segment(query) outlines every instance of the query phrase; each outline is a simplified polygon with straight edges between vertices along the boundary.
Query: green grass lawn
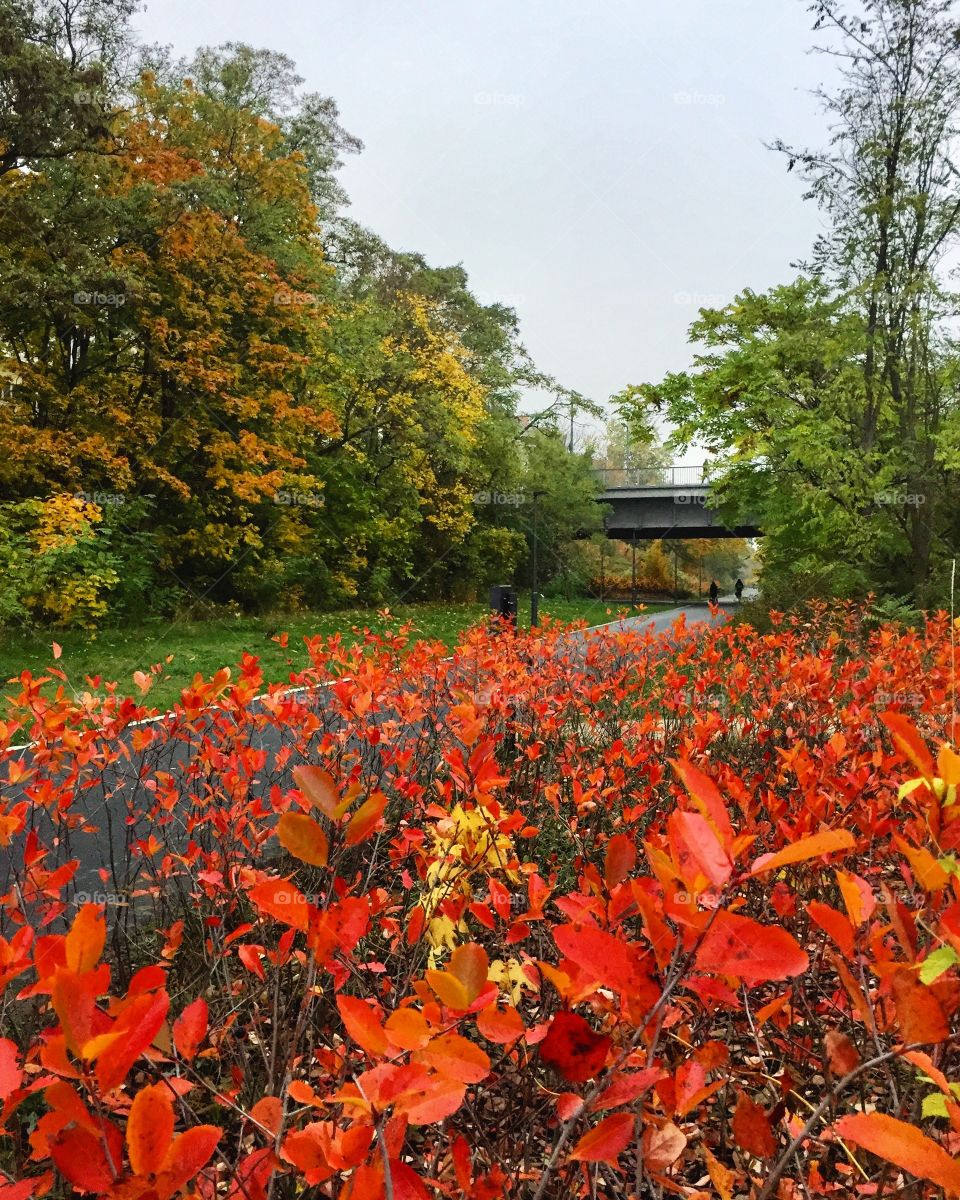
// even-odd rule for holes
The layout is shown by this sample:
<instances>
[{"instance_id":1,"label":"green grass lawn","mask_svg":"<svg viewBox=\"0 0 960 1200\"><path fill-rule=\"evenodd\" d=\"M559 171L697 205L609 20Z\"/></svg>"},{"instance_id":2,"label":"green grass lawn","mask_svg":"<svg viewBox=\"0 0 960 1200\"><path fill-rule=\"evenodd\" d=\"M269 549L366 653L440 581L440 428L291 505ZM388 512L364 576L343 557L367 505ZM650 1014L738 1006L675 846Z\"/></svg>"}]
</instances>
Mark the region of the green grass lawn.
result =
<instances>
[{"instance_id":1,"label":"green grass lawn","mask_svg":"<svg viewBox=\"0 0 960 1200\"><path fill-rule=\"evenodd\" d=\"M261 657L266 683L287 681L291 672L309 665L302 637L314 635L350 634L354 627L383 630L384 622L374 609L365 608L335 612L282 614L265 616L228 616L194 621L155 621L125 628L106 628L94 634L71 631L23 635L0 632L0 676L5 682L27 668L36 676L54 664L51 645L55 639L62 646L62 656L56 665L67 673L75 691L100 690L106 682L118 681L120 693L138 694L131 678L134 670L148 671L151 665L173 656L162 677L155 682L146 701L152 706L167 708L198 672L207 678L223 665L234 666L245 650ZM453 645L461 632L488 614L484 603L458 604L417 604L390 610L399 620L412 620L421 637ZM628 606L588 599L542 599L540 613L567 622L584 619L590 626L609 622ZM529 595L521 597L520 622L529 625ZM282 631L289 635L288 648L283 650L271 638ZM650 604L644 610L652 614L673 606L668 604ZM86 677L100 675L101 684L96 688L85 682Z\"/></svg>"}]
</instances>

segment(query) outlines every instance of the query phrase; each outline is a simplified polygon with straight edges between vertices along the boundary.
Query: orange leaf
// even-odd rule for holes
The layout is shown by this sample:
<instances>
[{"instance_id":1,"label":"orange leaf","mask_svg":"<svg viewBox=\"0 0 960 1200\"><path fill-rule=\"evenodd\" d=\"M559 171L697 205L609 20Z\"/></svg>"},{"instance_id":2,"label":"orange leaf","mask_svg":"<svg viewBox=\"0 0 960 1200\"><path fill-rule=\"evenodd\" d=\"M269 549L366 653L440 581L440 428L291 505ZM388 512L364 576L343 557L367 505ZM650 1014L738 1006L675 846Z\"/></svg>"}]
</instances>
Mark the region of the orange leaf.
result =
<instances>
[{"instance_id":1,"label":"orange leaf","mask_svg":"<svg viewBox=\"0 0 960 1200\"><path fill-rule=\"evenodd\" d=\"M412 1125L432 1124L453 1115L460 1107L465 1095L465 1085L454 1079L435 1076L427 1089L415 1094L408 1094L398 1102L396 1110L399 1115L406 1115Z\"/></svg>"},{"instance_id":2,"label":"orange leaf","mask_svg":"<svg viewBox=\"0 0 960 1200\"><path fill-rule=\"evenodd\" d=\"M925 848L912 846L894 834L894 840L909 862L917 880L923 890L929 892L940 892L949 883L949 876L934 856Z\"/></svg>"},{"instance_id":3,"label":"orange leaf","mask_svg":"<svg viewBox=\"0 0 960 1200\"><path fill-rule=\"evenodd\" d=\"M287 1091L288 1095L298 1104L312 1104L316 1102L317 1098L316 1094L312 1088L306 1083L300 1080L293 1080L289 1085Z\"/></svg>"},{"instance_id":4,"label":"orange leaf","mask_svg":"<svg viewBox=\"0 0 960 1200\"><path fill-rule=\"evenodd\" d=\"M853 848L856 844L853 835L847 830L829 830L800 839L775 853L762 855L755 860L749 873L752 876L787 865L793 864L839 851Z\"/></svg>"},{"instance_id":5,"label":"orange leaf","mask_svg":"<svg viewBox=\"0 0 960 1200\"><path fill-rule=\"evenodd\" d=\"M960 785L960 756L949 746L944 743L939 750L937 760L937 769L946 786L953 786Z\"/></svg>"},{"instance_id":6,"label":"orange leaf","mask_svg":"<svg viewBox=\"0 0 960 1200\"><path fill-rule=\"evenodd\" d=\"M735 1140L739 1146L753 1156L760 1158L770 1158L776 1153L777 1144L767 1116L763 1109L744 1093L740 1093L732 1122L732 1129Z\"/></svg>"},{"instance_id":7,"label":"orange leaf","mask_svg":"<svg viewBox=\"0 0 960 1200\"><path fill-rule=\"evenodd\" d=\"M309 925L310 906L301 892L287 881L279 878L265 880L251 888L248 894L250 899L259 909L283 923L294 928L306 931Z\"/></svg>"},{"instance_id":8,"label":"orange leaf","mask_svg":"<svg viewBox=\"0 0 960 1200\"><path fill-rule=\"evenodd\" d=\"M636 864L637 855L635 841L623 834L617 834L611 838L607 845L605 858L604 873L604 882L609 892L630 875Z\"/></svg>"},{"instance_id":9,"label":"orange leaf","mask_svg":"<svg viewBox=\"0 0 960 1200\"><path fill-rule=\"evenodd\" d=\"M876 899L868 883L858 875L837 869L836 878L849 916L855 928L871 917L876 907Z\"/></svg>"},{"instance_id":10,"label":"orange leaf","mask_svg":"<svg viewBox=\"0 0 960 1200\"><path fill-rule=\"evenodd\" d=\"M700 875L716 887L721 887L726 883L733 871L733 862L708 819L699 813L676 809L669 817L668 824L670 843L674 850L682 878L691 887L698 884Z\"/></svg>"},{"instance_id":11,"label":"orange leaf","mask_svg":"<svg viewBox=\"0 0 960 1200\"><path fill-rule=\"evenodd\" d=\"M848 1036L838 1030L829 1030L825 1036L825 1046L830 1071L836 1078L841 1078L857 1068L860 1062L860 1056L854 1044Z\"/></svg>"},{"instance_id":12,"label":"orange leaf","mask_svg":"<svg viewBox=\"0 0 960 1200\"><path fill-rule=\"evenodd\" d=\"M76 1054L103 1028L98 1022L99 1016L96 1002L98 997L105 988L107 981L100 978L100 971L80 974L59 967L54 975L51 991L51 997L54 1009L59 1019L69 1048Z\"/></svg>"},{"instance_id":13,"label":"orange leaf","mask_svg":"<svg viewBox=\"0 0 960 1200\"><path fill-rule=\"evenodd\" d=\"M143 1087L134 1098L127 1121L126 1140L131 1167L136 1175L143 1176L155 1174L160 1170L171 1144L174 1130L174 1116L171 1092L163 1083Z\"/></svg>"},{"instance_id":14,"label":"orange leaf","mask_svg":"<svg viewBox=\"0 0 960 1200\"><path fill-rule=\"evenodd\" d=\"M855 936L853 927L847 917L842 913L828 905L817 901L808 901L807 909L810 916L821 928L823 928L848 958L853 954Z\"/></svg>"},{"instance_id":15,"label":"orange leaf","mask_svg":"<svg viewBox=\"0 0 960 1200\"><path fill-rule=\"evenodd\" d=\"M735 1173L719 1161L705 1145L703 1150L710 1179L720 1196L721 1200L733 1200L733 1186L736 1178Z\"/></svg>"},{"instance_id":16,"label":"orange leaf","mask_svg":"<svg viewBox=\"0 0 960 1200\"><path fill-rule=\"evenodd\" d=\"M642 1155L645 1166L652 1171L664 1170L675 1162L687 1145L687 1138L681 1129L672 1122L668 1122L661 1128L650 1126L644 1131L642 1143Z\"/></svg>"},{"instance_id":17,"label":"orange leaf","mask_svg":"<svg viewBox=\"0 0 960 1200\"><path fill-rule=\"evenodd\" d=\"M256 1103L250 1111L250 1117L261 1126L268 1130L275 1136L280 1128L282 1119L282 1105L280 1099L274 1096L264 1096Z\"/></svg>"},{"instance_id":18,"label":"orange leaf","mask_svg":"<svg viewBox=\"0 0 960 1200\"><path fill-rule=\"evenodd\" d=\"M922 739L916 729L901 713L887 712L880 715L880 719L890 732L897 747L920 772L925 779L932 780L935 775L934 761Z\"/></svg>"},{"instance_id":19,"label":"orange leaf","mask_svg":"<svg viewBox=\"0 0 960 1200\"><path fill-rule=\"evenodd\" d=\"M185 1008L173 1026L173 1040L179 1054L188 1062L192 1061L206 1035L208 1022L208 1007L204 998L198 998Z\"/></svg>"},{"instance_id":20,"label":"orange leaf","mask_svg":"<svg viewBox=\"0 0 960 1200\"><path fill-rule=\"evenodd\" d=\"M837 1122L833 1129L839 1137L855 1144L921 1179L925 1179L951 1193L960 1193L960 1163L949 1155L938 1143L927 1137L914 1126L884 1114L873 1112L850 1115Z\"/></svg>"},{"instance_id":21,"label":"orange leaf","mask_svg":"<svg viewBox=\"0 0 960 1200\"><path fill-rule=\"evenodd\" d=\"M754 920L724 911L718 912L699 949L696 960L699 969L723 975L738 976L749 984L783 979L801 974L808 968L808 956L791 935L781 928L762 925Z\"/></svg>"},{"instance_id":22,"label":"orange leaf","mask_svg":"<svg viewBox=\"0 0 960 1200\"><path fill-rule=\"evenodd\" d=\"M4 1100L14 1093L20 1086L23 1079L23 1072L18 1064L18 1049L15 1043L8 1039L0 1039L0 1101Z\"/></svg>"},{"instance_id":23,"label":"orange leaf","mask_svg":"<svg viewBox=\"0 0 960 1200\"><path fill-rule=\"evenodd\" d=\"M331 819L336 819L336 814L340 801L338 790L332 776L326 771L313 765L302 765L294 768L292 772L295 783L307 800Z\"/></svg>"},{"instance_id":24,"label":"orange leaf","mask_svg":"<svg viewBox=\"0 0 960 1200\"><path fill-rule=\"evenodd\" d=\"M385 1031L391 1043L398 1048L408 1050L419 1050L428 1043L432 1035L431 1029L422 1013L414 1009L408 1007L399 1009L390 1014L385 1023Z\"/></svg>"},{"instance_id":25,"label":"orange leaf","mask_svg":"<svg viewBox=\"0 0 960 1200\"><path fill-rule=\"evenodd\" d=\"M417 1053L416 1059L433 1067L439 1074L462 1083L478 1083L489 1074L491 1064L488 1056L480 1047L461 1035L451 1032L432 1039L426 1047Z\"/></svg>"},{"instance_id":26,"label":"orange leaf","mask_svg":"<svg viewBox=\"0 0 960 1200\"><path fill-rule=\"evenodd\" d=\"M733 846L733 831L724 802L713 780L685 759L670 761L702 815L709 821L726 851L730 853Z\"/></svg>"},{"instance_id":27,"label":"orange leaf","mask_svg":"<svg viewBox=\"0 0 960 1200\"><path fill-rule=\"evenodd\" d=\"M911 970L901 969L894 973L891 982L899 1026L905 1043L933 1043L941 1041L949 1036L949 1026L943 1010L933 991L918 981Z\"/></svg>"},{"instance_id":28,"label":"orange leaf","mask_svg":"<svg viewBox=\"0 0 960 1200\"><path fill-rule=\"evenodd\" d=\"M347 827L346 838L346 844L351 847L361 842L368 837L382 816L387 800L386 794L381 791L376 791L366 800L354 814Z\"/></svg>"},{"instance_id":29,"label":"orange leaf","mask_svg":"<svg viewBox=\"0 0 960 1200\"><path fill-rule=\"evenodd\" d=\"M383 1028L382 1015L378 1009L363 999L340 994L336 999L338 1008L347 1031L352 1039L362 1048L374 1056L382 1056L387 1051L387 1038Z\"/></svg>"},{"instance_id":30,"label":"orange leaf","mask_svg":"<svg viewBox=\"0 0 960 1200\"><path fill-rule=\"evenodd\" d=\"M494 1004L477 1014L477 1027L482 1036L488 1040L497 1044L509 1045L520 1037L525 1030L525 1025L517 1010L512 1007L501 1009Z\"/></svg>"},{"instance_id":31,"label":"orange leaf","mask_svg":"<svg viewBox=\"0 0 960 1200\"><path fill-rule=\"evenodd\" d=\"M865 1024L870 1025L874 1018L871 1007L860 987L842 958L830 950L830 958L850 998Z\"/></svg>"},{"instance_id":32,"label":"orange leaf","mask_svg":"<svg viewBox=\"0 0 960 1200\"><path fill-rule=\"evenodd\" d=\"M169 1197L181 1192L186 1184L206 1166L216 1149L222 1133L219 1127L211 1125L199 1125L188 1130L175 1138L166 1157L158 1183L162 1180L164 1185L163 1192Z\"/></svg>"},{"instance_id":33,"label":"orange leaf","mask_svg":"<svg viewBox=\"0 0 960 1200\"><path fill-rule=\"evenodd\" d=\"M169 1005L169 996L164 990L136 997L125 1009L114 1025L112 1032L116 1035L115 1039L97 1055L96 1076L101 1089L108 1092L122 1083L133 1064L153 1041L165 1021Z\"/></svg>"},{"instance_id":34,"label":"orange leaf","mask_svg":"<svg viewBox=\"0 0 960 1200\"><path fill-rule=\"evenodd\" d=\"M569 1155L570 1160L585 1162L604 1162L615 1168L620 1154L624 1151L630 1142L634 1132L635 1118L631 1112L613 1114L605 1118L581 1137Z\"/></svg>"},{"instance_id":35,"label":"orange leaf","mask_svg":"<svg viewBox=\"0 0 960 1200\"><path fill-rule=\"evenodd\" d=\"M487 985L489 962L485 949L475 943L469 943L457 947L452 953L448 971L459 980L463 986L467 997L468 1004L472 1004Z\"/></svg>"},{"instance_id":36,"label":"orange leaf","mask_svg":"<svg viewBox=\"0 0 960 1200\"><path fill-rule=\"evenodd\" d=\"M80 908L65 939L66 964L68 969L80 973L92 970L98 963L103 950L106 938L106 923L97 904L87 903Z\"/></svg>"},{"instance_id":37,"label":"orange leaf","mask_svg":"<svg viewBox=\"0 0 960 1200\"><path fill-rule=\"evenodd\" d=\"M237 947L237 956L244 967L263 981L266 977L262 963L261 957L264 947L251 944L242 944Z\"/></svg>"},{"instance_id":38,"label":"orange leaf","mask_svg":"<svg viewBox=\"0 0 960 1200\"><path fill-rule=\"evenodd\" d=\"M304 813L286 812L281 816L277 825L277 836L282 846L295 857L310 865L322 867L327 866L328 856L328 841L325 833L318 823Z\"/></svg>"}]
</instances>

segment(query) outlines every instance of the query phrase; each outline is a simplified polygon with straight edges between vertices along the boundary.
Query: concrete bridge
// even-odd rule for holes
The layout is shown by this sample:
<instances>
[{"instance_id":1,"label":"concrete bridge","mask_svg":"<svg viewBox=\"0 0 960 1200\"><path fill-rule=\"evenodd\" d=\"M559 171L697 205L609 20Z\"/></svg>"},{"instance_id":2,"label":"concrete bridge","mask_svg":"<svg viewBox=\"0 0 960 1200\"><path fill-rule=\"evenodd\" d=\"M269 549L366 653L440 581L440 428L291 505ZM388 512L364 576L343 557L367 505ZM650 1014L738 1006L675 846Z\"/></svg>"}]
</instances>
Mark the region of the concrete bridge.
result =
<instances>
[{"instance_id":1,"label":"concrete bridge","mask_svg":"<svg viewBox=\"0 0 960 1200\"><path fill-rule=\"evenodd\" d=\"M709 502L709 489L704 466L675 465L659 468L599 469L595 472L604 487L597 500L610 508L604 522L606 533L611 538L627 541L667 538L744 538L761 536L761 530L754 522L727 528Z\"/></svg>"}]
</instances>

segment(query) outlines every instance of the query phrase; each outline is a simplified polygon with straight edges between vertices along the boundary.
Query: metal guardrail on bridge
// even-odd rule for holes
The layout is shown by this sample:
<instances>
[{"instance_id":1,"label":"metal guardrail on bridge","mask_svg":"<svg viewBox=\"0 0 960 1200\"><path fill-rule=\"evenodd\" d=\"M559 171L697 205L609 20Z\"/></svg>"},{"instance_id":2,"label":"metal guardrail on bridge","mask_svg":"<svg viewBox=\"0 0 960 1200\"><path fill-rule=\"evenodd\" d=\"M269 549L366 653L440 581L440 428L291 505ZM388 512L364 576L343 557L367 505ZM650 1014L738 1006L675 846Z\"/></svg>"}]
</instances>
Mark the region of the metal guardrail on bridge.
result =
<instances>
[{"instance_id":1,"label":"metal guardrail on bridge","mask_svg":"<svg viewBox=\"0 0 960 1200\"><path fill-rule=\"evenodd\" d=\"M701 486L707 482L707 465L696 465L678 464L660 467L618 468L595 468L594 473L605 488L623 488Z\"/></svg>"}]
</instances>

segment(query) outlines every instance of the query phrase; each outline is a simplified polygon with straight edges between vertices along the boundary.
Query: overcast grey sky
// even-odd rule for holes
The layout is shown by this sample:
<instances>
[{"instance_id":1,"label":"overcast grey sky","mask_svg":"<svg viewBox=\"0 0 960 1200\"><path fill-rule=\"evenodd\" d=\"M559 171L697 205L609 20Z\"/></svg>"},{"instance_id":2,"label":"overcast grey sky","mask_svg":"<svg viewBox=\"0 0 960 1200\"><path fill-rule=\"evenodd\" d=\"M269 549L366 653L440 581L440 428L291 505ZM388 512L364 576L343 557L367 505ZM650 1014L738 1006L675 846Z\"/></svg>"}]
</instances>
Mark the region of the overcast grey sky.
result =
<instances>
[{"instance_id":1,"label":"overcast grey sky","mask_svg":"<svg viewBox=\"0 0 960 1200\"><path fill-rule=\"evenodd\" d=\"M746 285L759 290L791 277L790 263L807 254L819 225L815 208L801 200L802 184L763 143L773 139L823 143L826 122L811 92L830 65L809 52L811 19L802 0L314 0L153 0L136 21L145 40L172 44L183 55L200 45L239 40L285 52L295 59L308 87L335 97L345 126L366 144L342 172L354 216L398 248L418 250L436 264L463 262L480 297L510 303L520 314L524 339L539 366L600 402L628 383L651 381L690 362L685 331L699 304L723 303Z\"/></svg>"}]
</instances>

